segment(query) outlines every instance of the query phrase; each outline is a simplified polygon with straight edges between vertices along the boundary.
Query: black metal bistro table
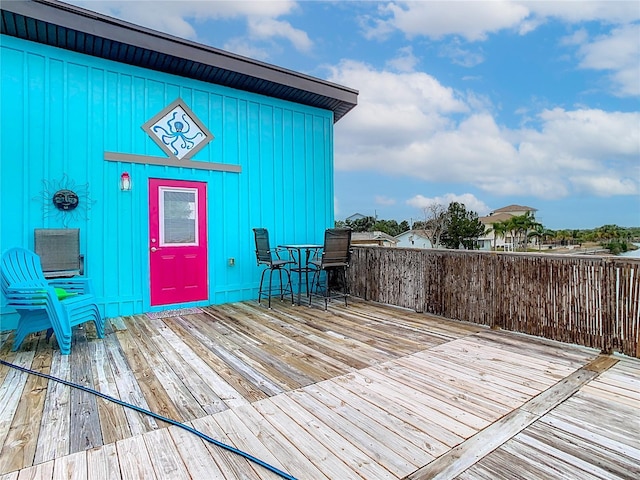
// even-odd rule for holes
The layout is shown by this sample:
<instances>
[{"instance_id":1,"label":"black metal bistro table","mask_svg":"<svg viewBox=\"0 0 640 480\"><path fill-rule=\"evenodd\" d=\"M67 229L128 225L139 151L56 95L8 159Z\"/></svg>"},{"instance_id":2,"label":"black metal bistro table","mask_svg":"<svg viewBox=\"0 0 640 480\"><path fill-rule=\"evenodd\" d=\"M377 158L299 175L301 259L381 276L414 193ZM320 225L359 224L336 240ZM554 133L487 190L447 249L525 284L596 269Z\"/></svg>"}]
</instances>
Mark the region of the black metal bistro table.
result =
<instances>
[{"instance_id":1,"label":"black metal bistro table","mask_svg":"<svg viewBox=\"0 0 640 480\"><path fill-rule=\"evenodd\" d=\"M303 273L305 276L305 284L308 292L309 291L308 278L308 273L313 270L309 266L309 260L312 254L323 248L323 245L313 244L285 244L277 246L280 248L287 249L295 262L296 262L296 266L291 268L290 271L298 274L298 281L297 304L301 305L302 277Z\"/></svg>"}]
</instances>

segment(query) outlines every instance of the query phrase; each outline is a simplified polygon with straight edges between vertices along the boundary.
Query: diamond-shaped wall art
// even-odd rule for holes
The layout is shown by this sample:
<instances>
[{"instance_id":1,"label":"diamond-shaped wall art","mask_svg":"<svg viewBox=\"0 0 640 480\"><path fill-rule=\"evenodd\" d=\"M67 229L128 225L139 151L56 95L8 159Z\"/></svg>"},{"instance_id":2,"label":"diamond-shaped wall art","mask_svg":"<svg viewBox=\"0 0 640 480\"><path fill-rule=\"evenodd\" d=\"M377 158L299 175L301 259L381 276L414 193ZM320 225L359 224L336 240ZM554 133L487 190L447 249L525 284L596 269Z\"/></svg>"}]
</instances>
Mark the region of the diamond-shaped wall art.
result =
<instances>
[{"instance_id":1,"label":"diamond-shaped wall art","mask_svg":"<svg viewBox=\"0 0 640 480\"><path fill-rule=\"evenodd\" d=\"M186 159L191 157L215 138L181 99L177 99L142 126L145 131L161 149L171 157L179 159Z\"/></svg>"}]
</instances>

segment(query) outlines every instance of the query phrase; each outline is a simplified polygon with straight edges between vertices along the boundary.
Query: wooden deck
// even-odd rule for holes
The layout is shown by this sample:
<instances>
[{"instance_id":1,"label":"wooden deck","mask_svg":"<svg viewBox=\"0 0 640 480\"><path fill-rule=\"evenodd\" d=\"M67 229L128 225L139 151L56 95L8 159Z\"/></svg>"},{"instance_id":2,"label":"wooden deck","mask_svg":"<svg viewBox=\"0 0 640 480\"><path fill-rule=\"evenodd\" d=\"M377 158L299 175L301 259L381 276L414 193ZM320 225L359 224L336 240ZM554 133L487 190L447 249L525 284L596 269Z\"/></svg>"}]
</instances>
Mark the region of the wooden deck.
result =
<instances>
[{"instance_id":1,"label":"wooden deck","mask_svg":"<svg viewBox=\"0 0 640 480\"><path fill-rule=\"evenodd\" d=\"M156 319L143 315L109 320L105 340L97 340L91 326L76 329L71 356L61 356L55 342L45 343L43 335L29 337L18 352L10 352L11 335L1 335L0 359L84 385L179 421L246 452L300 479L459 479L640 478L640 361L618 356L602 356L595 350L550 342L355 300L348 308L335 303L326 311L276 302L272 311L252 302L206 307L201 312ZM277 475L239 456L204 441L189 432L64 385L0 365L0 479L277 479Z\"/></svg>"}]
</instances>

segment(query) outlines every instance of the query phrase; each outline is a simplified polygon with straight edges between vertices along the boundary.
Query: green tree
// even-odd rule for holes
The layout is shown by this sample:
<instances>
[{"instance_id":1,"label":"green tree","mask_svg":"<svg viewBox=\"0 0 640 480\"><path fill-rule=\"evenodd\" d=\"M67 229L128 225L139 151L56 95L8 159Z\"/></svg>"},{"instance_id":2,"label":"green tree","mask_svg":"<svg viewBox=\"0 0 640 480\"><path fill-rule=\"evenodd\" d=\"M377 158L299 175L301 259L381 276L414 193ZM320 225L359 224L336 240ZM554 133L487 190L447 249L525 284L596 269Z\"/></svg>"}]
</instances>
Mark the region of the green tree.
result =
<instances>
[{"instance_id":1,"label":"green tree","mask_svg":"<svg viewBox=\"0 0 640 480\"><path fill-rule=\"evenodd\" d=\"M377 220L371 227L370 231L380 231L392 236L395 236L403 232L396 220Z\"/></svg>"},{"instance_id":2,"label":"green tree","mask_svg":"<svg viewBox=\"0 0 640 480\"><path fill-rule=\"evenodd\" d=\"M596 237L599 239L601 246L608 249L611 253L616 255L620 253L626 252L629 248L628 240L630 237L628 229L614 225L604 225L596 229Z\"/></svg>"},{"instance_id":3,"label":"green tree","mask_svg":"<svg viewBox=\"0 0 640 480\"><path fill-rule=\"evenodd\" d=\"M505 234L508 230L508 223L504 221L498 221L494 223L490 227L486 232L487 234L492 232L494 233L493 244L493 249L495 252L496 248L497 238L501 237L504 238Z\"/></svg>"},{"instance_id":4,"label":"green tree","mask_svg":"<svg viewBox=\"0 0 640 480\"><path fill-rule=\"evenodd\" d=\"M611 254L617 255L624 252L628 251L629 245L625 241L618 239L611 239L601 243L601 246L608 249Z\"/></svg>"},{"instance_id":5,"label":"green tree","mask_svg":"<svg viewBox=\"0 0 640 480\"><path fill-rule=\"evenodd\" d=\"M427 227L427 222L425 221L414 221L412 226L413 230L425 230Z\"/></svg>"},{"instance_id":6,"label":"green tree","mask_svg":"<svg viewBox=\"0 0 640 480\"><path fill-rule=\"evenodd\" d=\"M352 221L348 220L344 221L335 221L336 228L350 228L355 232L365 232L380 231L392 236L396 236L410 229L408 221L404 220L399 223L395 220L386 220L380 219L376 220L373 216L370 216Z\"/></svg>"},{"instance_id":7,"label":"green tree","mask_svg":"<svg viewBox=\"0 0 640 480\"><path fill-rule=\"evenodd\" d=\"M538 250L540 251L543 243L554 236L555 232L546 228L541 224L537 223L529 233L528 231L528 238L537 238Z\"/></svg>"},{"instance_id":8,"label":"green tree","mask_svg":"<svg viewBox=\"0 0 640 480\"><path fill-rule=\"evenodd\" d=\"M607 240L618 239L624 236L624 229L616 225L604 225L596 229L596 235L599 240Z\"/></svg>"},{"instance_id":9,"label":"green tree","mask_svg":"<svg viewBox=\"0 0 640 480\"><path fill-rule=\"evenodd\" d=\"M485 228L478 218L477 212L467 211L464 204L457 202L451 202L446 212L447 218L446 228L441 237L441 244L448 248L457 249L461 246L467 249L471 249L475 248L477 239L484 234Z\"/></svg>"},{"instance_id":10,"label":"green tree","mask_svg":"<svg viewBox=\"0 0 640 480\"><path fill-rule=\"evenodd\" d=\"M525 243L528 237L528 232L533 229L538 225L533 214L529 211L522 215L514 216L507 220L508 230L511 233L514 244L514 250L522 249L526 249Z\"/></svg>"},{"instance_id":11,"label":"green tree","mask_svg":"<svg viewBox=\"0 0 640 480\"><path fill-rule=\"evenodd\" d=\"M372 216L368 216L352 221L347 220L345 223L347 227L351 228L355 232L365 232L372 231L372 226L376 223L376 219Z\"/></svg>"},{"instance_id":12,"label":"green tree","mask_svg":"<svg viewBox=\"0 0 640 480\"><path fill-rule=\"evenodd\" d=\"M564 246L568 244L570 237L571 239L571 234L569 230L563 229L556 231L556 233L555 240L559 242L561 246Z\"/></svg>"}]
</instances>

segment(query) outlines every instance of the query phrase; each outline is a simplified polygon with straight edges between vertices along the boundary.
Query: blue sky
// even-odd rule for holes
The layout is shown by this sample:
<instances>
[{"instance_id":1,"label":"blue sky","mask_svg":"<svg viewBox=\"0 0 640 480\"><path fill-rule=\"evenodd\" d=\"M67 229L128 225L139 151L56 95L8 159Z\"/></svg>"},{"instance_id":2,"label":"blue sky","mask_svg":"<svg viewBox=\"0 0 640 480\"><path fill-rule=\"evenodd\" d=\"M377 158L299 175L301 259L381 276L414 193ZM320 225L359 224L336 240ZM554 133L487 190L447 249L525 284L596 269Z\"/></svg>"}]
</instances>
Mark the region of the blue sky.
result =
<instances>
[{"instance_id":1,"label":"blue sky","mask_svg":"<svg viewBox=\"0 0 640 480\"><path fill-rule=\"evenodd\" d=\"M480 215L514 203L538 209L537 218L548 228L593 228L606 224L640 227L640 1L421 1L413 2L315 1L172 1L77 1L69 2L161 31L359 89L359 105L335 125L335 186L336 220L357 213L398 220L424 220L424 208L432 202L460 201Z\"/></svg>"}]
</instances>

